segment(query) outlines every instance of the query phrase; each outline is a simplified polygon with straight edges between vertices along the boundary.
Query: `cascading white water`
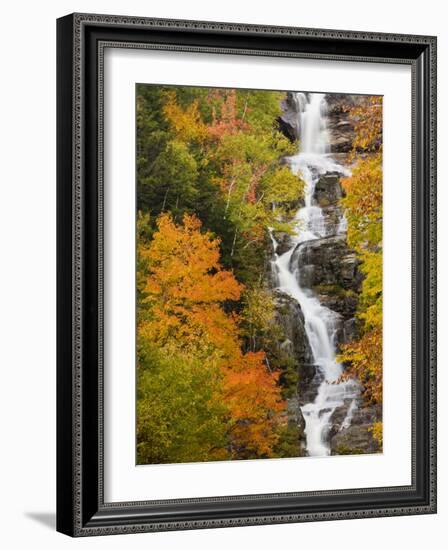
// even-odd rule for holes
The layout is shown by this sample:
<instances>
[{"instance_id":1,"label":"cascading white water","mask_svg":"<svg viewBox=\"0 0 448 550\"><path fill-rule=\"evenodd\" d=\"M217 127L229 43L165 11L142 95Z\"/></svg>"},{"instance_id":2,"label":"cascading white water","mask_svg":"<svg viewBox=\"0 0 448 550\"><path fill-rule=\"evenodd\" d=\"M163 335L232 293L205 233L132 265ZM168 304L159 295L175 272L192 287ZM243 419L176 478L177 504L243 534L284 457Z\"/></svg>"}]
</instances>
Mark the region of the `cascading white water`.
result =
<instances>
[{"instance_id":1,"label":"cascading white water","mask_svg":"<svg viewBox=\"0 0 448 550\"><path fill-rule=\"evenodd\" d=\"M315 186L320 176L329 172L337 172L347 175L347 171L331 158L325 117L326 111L325 95L316 93L309 94L295 93L293 97L296 105L299 133L299 152L294 156L289 158L289 165L294 174L299 172L305 184L305 204L295 215L296 235L291 238L291 248L280 255L275 254L273 263L276 269L279 289L288 294L299 303L303 313L306 331L315 365L321 378L314 401L306 404L301 408L305 421L306 449L309 456L325 456L331 454L328 442L329 421L336 408L342 406L349 398L351 402L342 427L346 428L350 423L356 403L358 392L357 385L351 381L338 382L342 373L342 367L336 360L336 333L339 323L339 315L322 304L310 289L302 288L299 282L300 276L291 265L291 259L294 252L300 256L304 248L303 243L335 234L334 228L327 226L322 209L314 201ZM336 232L346 232L346 221L341 215ZM274 252L278 246L273 235Z\"/></svg>"}]
</instances>

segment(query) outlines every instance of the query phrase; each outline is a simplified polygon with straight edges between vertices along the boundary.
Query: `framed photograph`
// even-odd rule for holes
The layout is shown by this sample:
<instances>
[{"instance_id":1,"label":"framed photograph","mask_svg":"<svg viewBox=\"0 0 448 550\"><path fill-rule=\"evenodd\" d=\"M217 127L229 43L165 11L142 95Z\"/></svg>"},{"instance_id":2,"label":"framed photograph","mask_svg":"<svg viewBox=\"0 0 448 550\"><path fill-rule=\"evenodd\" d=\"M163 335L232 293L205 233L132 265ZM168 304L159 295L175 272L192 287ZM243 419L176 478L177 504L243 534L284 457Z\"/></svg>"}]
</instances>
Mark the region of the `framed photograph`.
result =
<instances>
[{"instance_id":1,"label":"framed photograph","mask_svg":"<svg viewBox=\"0 0 448 550\"><path fill-rule=\"evenodd\" d=\"M72 14L57 20L58 120L58 389L57 530L72 536L82 536L432 513L436 512L436 37L81 14Z\"/></svg>"}]
</instances>

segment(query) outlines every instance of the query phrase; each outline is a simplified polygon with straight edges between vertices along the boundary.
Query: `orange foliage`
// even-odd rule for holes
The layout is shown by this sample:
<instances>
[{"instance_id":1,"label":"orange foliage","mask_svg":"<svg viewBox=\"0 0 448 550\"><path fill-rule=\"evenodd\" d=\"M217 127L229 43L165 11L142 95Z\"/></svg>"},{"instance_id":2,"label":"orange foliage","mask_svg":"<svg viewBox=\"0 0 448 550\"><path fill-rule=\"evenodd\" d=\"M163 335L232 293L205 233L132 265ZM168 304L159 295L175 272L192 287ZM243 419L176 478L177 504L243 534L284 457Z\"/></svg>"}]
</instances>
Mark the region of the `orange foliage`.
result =
<instances>
[{"instance_id":1,"label":"orange foliage","mask_svg":"<svg viewBox=\"0 0 448 550\"><path fill-rule=\"evenodd\" d=\"M229 438L230 452L233 457L269 455L278 439L275 429L278 422L278 414L285 406L281 399L277 373L270 373L264 363L264 352L243 354L240 348L238 318L235 314L226 313L222 306L222 302L239 300L243 287L230 272L223 270L219 261L219 239L214 239L209 232L200 233L201 223L194 215L184 215L183 225L176 225L169 214L161 214L157 221L158 230L149 246L140 246L139 257L147 264L147 275L143 301L149 308L148 314L140 321L138 329L139 338L147 339L160 347L173 346L201 356L205 362L211 358L217 361L223 375L222 400L229 413Z\"/></svg>"},{"instance_id":2,"label":"orange foliage","mask_svg":"<svg viewBox=\"0 0 448 550\"><path fill-rule=\"evenodd\" d=\"M213 239L209 232L200 233L201 222L196 216L185 214L183 220L183 225L176 225L170 214L165 213L160 215L157 221L158 230L154 235L153 240L147 249L142 251L143 255L148 259L151 267L151 276L148 281L145 289L149 296L155 296L165 302L172 301L180 301L188 303L202 303L221 302L225 300L239 300L242 287L236 280L231 272L222 270L219 261L219 239Z\"/></svg>"},{"instance_id":3,"label":"orange foliage","mask_svg":"<svg viewBox=\"0 0 448 550\"><path fill-rule=\"evenodd\" d=\"M264 352L250 352L244 355L239 354L225 366L224 399L231 412L231 426L230 430L232 446L231 450L235 458L244 454L268 456L279 439L276 430L279 420L279 414L286 406L280 398L278 388L274 383L278 381L279 373L270 373L265 367L263 363L265 356Z\"/></svg>"},{"instance_id":4,"label":"orange foliage","mask_svg":"<svg viewBox=\"0 0 448 550\"><path fill-rule=\"evenodd\" d=\"M147 261L149 266L149 276L143 289L145 296L143 302L151 305L153 314L150 319L144 320L140 327L140 334L163 345L170 339L175 338L185 346L192 344L212 345L223 350L233 346L237 328L235 319L224 312L219 304L228 300L239 300L243 287L236 280L231 272L222 270L219 261L219 239L213 239L209 233L200 233L201 222L194 216L185 215L181 226L176 225L169 214L162 214L157 221L158 229L149 247L140 249L141 257Z\"/></svg>"}]
</instances>

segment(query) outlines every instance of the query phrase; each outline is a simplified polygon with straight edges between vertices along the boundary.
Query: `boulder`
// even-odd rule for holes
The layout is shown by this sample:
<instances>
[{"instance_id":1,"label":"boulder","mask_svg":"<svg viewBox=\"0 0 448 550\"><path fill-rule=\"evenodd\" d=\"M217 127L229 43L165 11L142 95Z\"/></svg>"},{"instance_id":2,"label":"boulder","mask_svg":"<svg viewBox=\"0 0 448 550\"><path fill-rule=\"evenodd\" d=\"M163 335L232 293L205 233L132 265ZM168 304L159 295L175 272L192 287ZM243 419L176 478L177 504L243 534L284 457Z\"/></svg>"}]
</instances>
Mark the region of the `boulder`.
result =
<instances>
[{"instance_id":1,"label":"boulder","mask_svg":"<svg viewBox=\"0 0 448 550\"><path fill-rule=\"evenodd\" d=\"M340 183L340 174L338 173L329 172L320 177L315 186L314 197L317 203L322 207L326 207L332 205L337 205L339 201L344 195L342 187Z\"/></svg>"},{"instance_id":2,"label":"boulder","mask_svg":"<svg viewBox=\"0 0 448 550\"><path fill-rule=\"evenodd\" d=\"M381 451L378 443L373 437L371 424L355 425L352 424L347 428L340 431L330 439L331 455L358 454L366 454L377 453Z\"/></svg>"},{"instance_id":3,"label":"boulder","mask_svg":"<svg viewBox=\"0 0 448 550\"><path fill-rule=\"evenodd\" d=\"M328 435L329 440L337 434L339 433L342 428L343 423L346 418L352 399L345 399L344 404L336 408L330 418L329 423L330 427Z\"/></svg>"},{"instance_id":4,"label":"boulder","mask_svg":"<svg viewBox=\"0 0 448 550\"><path fill-rule=\"evenodd\" d=\"M320 285L312 288L314 292L322 304L340 315L345 320L353 319L355 314L358 302L358 296L354 291L349 289L347 290L335 285ZM345 322L341 329L343 333L342 336L345 342Z\"/></svg>"},{"instance_id":5,"label":"boulder","mask_svg":"<svg viewBox=\"0 0 448 550\"><path fill-rule=\"evenodd\" d=\"M295 101L291 92L287 92L287 93L284 99L281 103L282 113L278 118L279 129L291 142L295 142L299 133L298 121L297 114L297 105Z\"/></svg>"},{"instance_id":6,"label":"boulder","mask_svg":"<svg viewBox=\"0 0 448 550\"><path fill-rule=\"evenodd\" d=\"M290 421L292 420L302 434L304 434L305 426L305 420L302 413L297 397L292 397L294 398L287 399L287 410Z\"/></svg>"},{"instance_id":7,"label":"boulder","mask_svg":"<svg viewBox=\"0 0 448 550\"><path fill-rule=\"evenodd\" d=\"M371 425L375 422L382 421L382 409L381 405L364 405L355 410L352 418L351 425L360 425L367 424Z\"/></svg>"},{"instance_id":8,"label":"boulder","mask_svg":"<svg viewBox=\"0 0 448 550\"><path fill-rule=\"evenodd\" d=\"M359 291L362 280L362 275L358 268L359 261L356 255L347 245L345 235L335 235L302 243L297 246L291 258L291 264L298 274L299 284L303 287L313 289L317 286L316 292L326 294L330 292L337 296L339 291L351 290L356 293ZM321 292L326 288L327 292ZM343 292L339 292L340 297Z\"/></svg>"},{"instance_id":9,"label":"boulder","mask_svg":"<svg viewBox=\"0 0 448 550\"><path fill-rule=\"evenodd\" d=\"M382 412L381 407L377 405L363 406L355 409L349 426L344 429L343 424L350 403L346 403L344 407L337 408L329 421L332 427L330 433L330 445L332 454L365 454L381 452L380 444L374 438L372 432L372 425L382 419Z\"/></svg>"},{"instance_id":10,"label":"boulder","mask_svg":"<svg viewBox=\"0 0 448 550\"><path fill-rule=\"evenodd\" d=\"M276 312L274 320L275 325L279 326L284 337L282 341L278 342L278 346L277 353L284 356L288 363L293 366L294 370L297 375L297 384L294 390L300 405L313 401L317 394L318 388L322 379L321 374L314 364L311 350L306 332L303 314L299 304L292 297L278 290L275 291Z\"/></svg>"},{"instance_id":11,"label":"boulder","mask_svg":"<svg viewBox=\"0 0 448 550\"><path fill-rule=\"evenodd\" d=\"M353 123L349 118L346 107L359 103L359 96L342 94L329 94L326 96L327 106L327 128L329 135L330 146L332 153L346 153L351 151L355 134Z\"/></svg>"},{"instance_id":12,"label":"boulder","mask_svg":"<svg viewBox=\"0 0 448 550\"><path fill-rule=\"evenodd\" d=\"M325 220L326 236L334 236L340 234L340 229L341 219L343 214L342 210L340 206L330 205L331 206L321 207L322 213Z\"/></svg>"},{"instance_id":13,"label":"boulder","mask_svg":"<svg viewBox=\"0 0 448 550\"><path fill-rule=\"evenodd\" d=\"M283 254L289 250L293 245L290 234L284 232L276 231L273 235L277 243L276 252L279 256Z\"/></svg>"}]
</instances>

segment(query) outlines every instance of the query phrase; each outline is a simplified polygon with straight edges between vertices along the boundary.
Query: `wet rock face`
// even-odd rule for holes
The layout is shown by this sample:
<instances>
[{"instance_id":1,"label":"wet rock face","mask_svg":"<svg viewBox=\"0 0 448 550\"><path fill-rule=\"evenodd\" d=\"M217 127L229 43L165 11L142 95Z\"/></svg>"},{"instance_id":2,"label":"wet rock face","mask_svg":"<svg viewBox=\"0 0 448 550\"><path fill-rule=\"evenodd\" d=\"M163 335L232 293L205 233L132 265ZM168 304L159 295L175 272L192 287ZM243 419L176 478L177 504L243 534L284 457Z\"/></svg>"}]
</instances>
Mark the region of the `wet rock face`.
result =
<instances>
[{"instance_id":1,"label":"wet rock face","mask_svg":"<svg viewBox=\"0 0 448 550\"><path fill-rule=\"evenodd\" d=\"M344 196L344 192L340 183L340 175L336 173L327 173L320 177L315 186L314 197L319 206L323 207L327 207L330 205L337 205L338 201Z\"/></svg>"},{"instance_id":2,"label":"wet rock face","mask_svg":"<svg viewBox=\"0 0 448 550\"><path fill-rule=\"evenodd\" d=\"M343 213L341 207L337 205L331 205L329 206L321 206L322 213L325 219L325 223L326 231L328 235L334 235L338 234L340 226Z\"/></svg>"},{"instance_id":3,"label":"wet rock face","mask_svg":"<svg viewBox=\"0 0 448 550\"><path fill-rule=\"evenodd\" d=\"M318 294L328 295L333 294L335 298L342 298L345 291L351 290L356 294L359 290L362 278L358 268L359 261L355 253L348 248L345 235L337 235L335 236L312 240L298 245L291 258L291 264L296 270L299 275L299 282L302 288L310 288Z\"/></svg>"},{"instance_id":4,"label":"wet rock face","mask_svg":"<svg viewBox=\"0 0 448 550\"><path fill-rule=\"evenodd\" d=\"M359 104L362 100L362 96L329 93L326 95L327 111L327 127L332 154L343 154L345 155L351 151L355 134L353 123L349 119L347 115L347 108ZM292 142L296 141L299 131L297 117L297 105L292 96L291 92L288 92L282 103L283 114L278 118L279 130Z\"/></svg>"},{"instance_id":5,"label":"wet rock face","mask_svg":"<svg viewBox=\"0 0 448 550\"><path fill-rule=\"evenodd\" d=\"M304 431L305 429L305 420L302 413L297 397L287 399L287 407L288 423L291 429L295 429L297 434L298 456L305 456L306 443L306 439Z\"/></svg>"},{"instance_id":6,"label":"wet rock face","mask_svg":"<svg viewBox=\"0 0 448 550\"><path fill-rule=\"evenodd\" d=\"M298 302L285 293L277 290L275 296L276 313L274 322L281 326L285 339L279 345L296 363L300 376L305 365L311 362L312 356L305 330L303 313Z\"/></svg>"},{"instance_id":7,"label":"wet rock face","mask_svg":"<svg viewBox=\"0 0 448 550\"><path fill-rule=\"evenodd\" d=\"M362 100L362 96L338 94L327 94L326 97L328 111L327 112L327 127L329 134L330 145L332 153L347 153L351 151L353 146L353 141L355 137L355 132L353 124L347 115L347 108L360 104Z\"/></svg>"},{"instance_id":8,"label":"wet rock face","mask_svg":"<svg viewBox=\"0 0 448 550\"><path fill-rule=\"evenodd\" d=\"M337 434L330 440L331 454L335 455L350 454L365 454L378 453L380 449L378 443L373 437L371 430L371 425L351 425L351 426Z\"/></svg>"},{"instance_id":9,"label":"wet rock face","mask_svg":"<svg viewBox=\"0 0 448 550\"><path fill-rule=\"evenodd\" d=\"M325 221L326 235L338 235L340 232L340 226L343 215L343 211L339 201L346 195L340 183L340 174L334 173L326 173L320 177L316 184L314 194L315 201L320 206Z\"/></svg>"},{"instance_id":10,"label":"wet rock face","mask_svg":"<svg viewBox=\"0 0 448 550\"><path fill-rule=\"evenodd\" d=\"M280 256L286 252L291 248L293 244L291 238L290 234L283 232L277 231L274 233L274 237L277 243L276 253Z\"/></svg>"},{"instance_id":11,"label":"wet rock face","mask_svg":"<svg viewBox=\"0 0 448 550\"><path fill-rule=\"evenodd\" d=\"M295 103L292 97L292 93L288 92L284 100L282 101L281 106L283 113L278 119L279 127L280 131L292 142L296 141L299 134L299 131L297 117L297 108Z\"/></svg>"},{"instance_id":12,"label":"wet rock face","mask_svg":"<svg viewBox=\"0 0 448 550\"><path fill-rule=\"evenodd\" d=\"M362 105L364 102L364 96L360 95L327 94L326 98L328 110L327 113L327 127L329 134L329 139L332 152L335 155L346 155L353 150L353 143L355 136L354 120L349 116L348 112L350 108ZM375 148L380 148L382 139L380 137L375 144Z\"/></svg>"},{"instance_id":13,"label":"wet rock face","mask_svg":"<svg viewBox=\"0 0 448 550\"><path fill-rule=\"evenodd\" d=\"M301 286L310 289L318 298L322 304L340 315L344 322L341 333L337 336L339 343L350 341L356 337L358 327L354 318L358 302L359 292L362 281L362 275L359 269L359 261L356 255L347 246L345 236L339 235L307 242L298 246L292 255L291 262L296 271Z\"/></svg>"},{"instance_id":14,"label":"wet rock face","mask_svg":"<svg viewBox=\"0 0 448 550\"><path fill-rule=\"evenodd\" d=\"M278 352L287 358L297 374L297 394L301 405L314 399L320 382L318 373L313 361L312 353L306 333L303 314L299 304L287 294L277 290L275 293L276 311L274 323L281 328L284 338L278 345Z\"/></svg>"},{"instance_id":15,"label":"wet rock face","mask_svg":"<svg viewBox=\"0 0 448 550\"><path fill-rule=\"evenodd\" d=\"M332 427L329 436L331 454L365 454L381 452L380 444L374 438L372 432L372 424L382 420L382 409L377 405L365 406L354 411L349 427L344 428L343 423L348 411L349 403L347 403L342 407L340 407L334 411L330 423Z\"/></svg>"}]
</instances>

